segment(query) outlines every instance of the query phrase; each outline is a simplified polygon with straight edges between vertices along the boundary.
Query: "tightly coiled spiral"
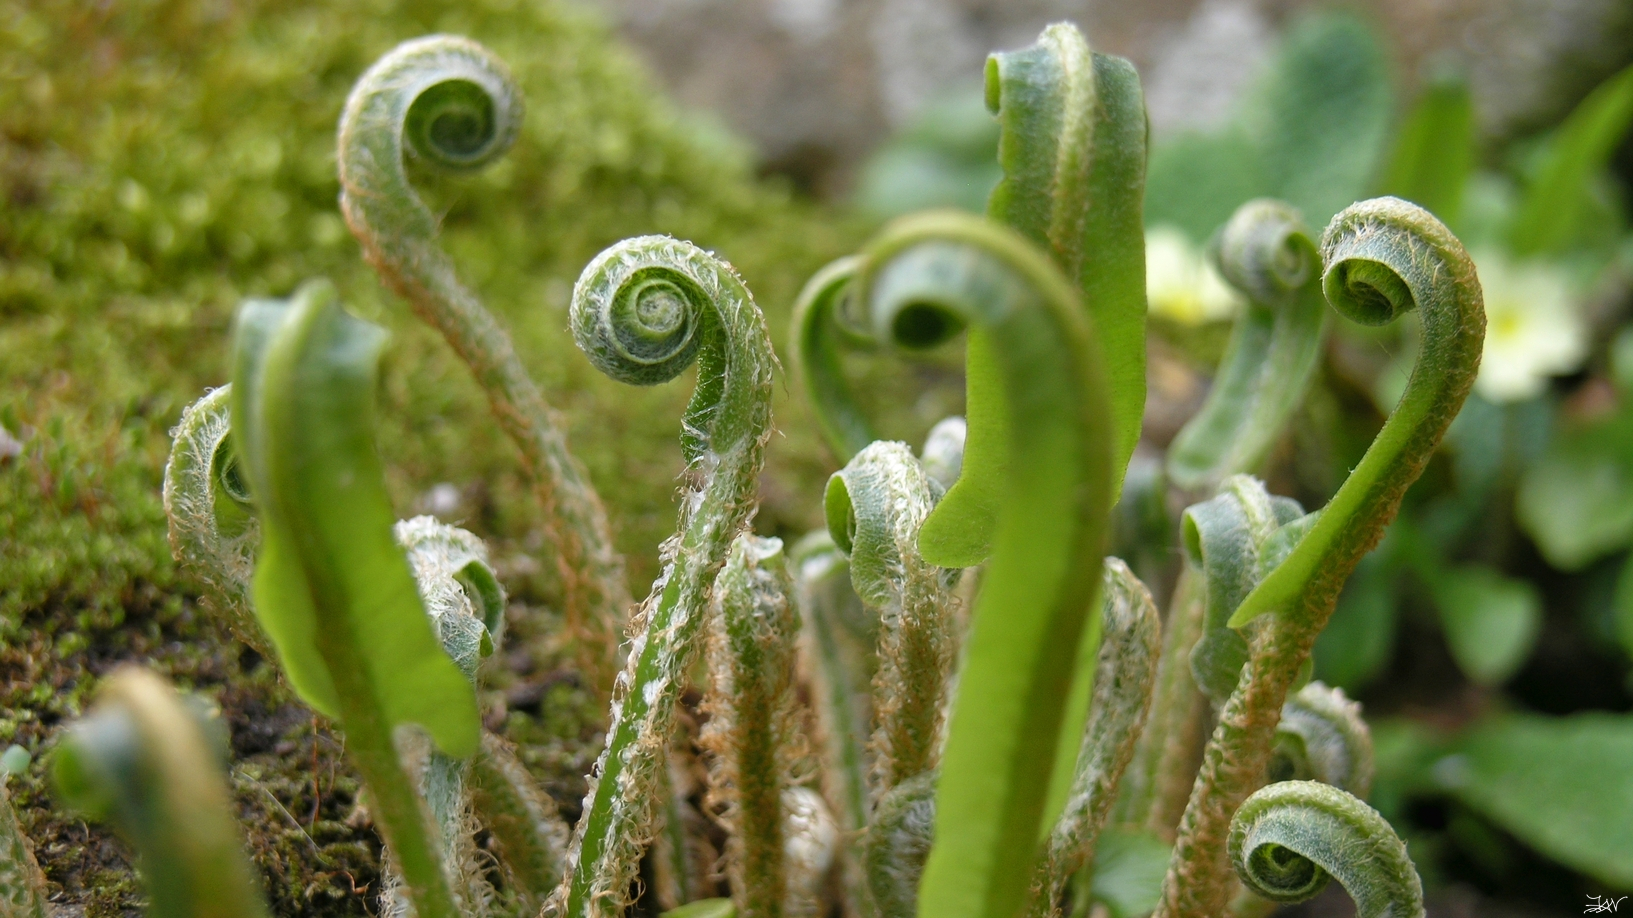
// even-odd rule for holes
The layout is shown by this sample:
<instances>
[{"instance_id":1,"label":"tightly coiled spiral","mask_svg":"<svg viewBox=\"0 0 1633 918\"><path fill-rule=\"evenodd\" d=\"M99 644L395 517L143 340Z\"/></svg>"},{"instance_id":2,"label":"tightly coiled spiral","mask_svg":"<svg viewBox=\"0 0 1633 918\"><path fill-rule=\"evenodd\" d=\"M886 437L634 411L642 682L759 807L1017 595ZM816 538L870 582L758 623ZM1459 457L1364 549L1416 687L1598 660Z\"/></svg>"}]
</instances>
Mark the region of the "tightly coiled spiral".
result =
<instances>
[{"instance_id":1,"label":"tightly coiled spiral","mask_svg":"<svg viewBox=\"0 0 1633 918\"><path fill-rule=\"evenodd\" d=\"M1377 812L1344 790L1314 781L1289 781L1269 785L1247 799L1232 820L1227 855L1243 883L1256 894L1276 902L1300 902L1315 896L1335 876L1355 901L1359 918L1421 918L1424 914L1421 884L1400 838Z\"/></svg>"},{"instance_id":2,"label":"tightly coiled spiral","mask_svg":"<svg viewBox=\"0 0 1633 918\"><path fill-rule=\"evenodd\" d=\"M1283 559L1261 579L1230 616L1227 627L1240 628L1262 615L1271 614L1236 690L1224 705L1183 818L1156 918L1218 914L1228 899L1228 867L1215 853L1239 804L1264 777L1281 709L1334 609L1344 583L1396 515L1407 488L1418 478L1471 390L1478 371L1485 330L1483 296L1472 262L1456 237L1432 214L1406 201L1386 197L1355 203L1333 218L1321 239L1323 293L1334 308L1358 321L1380 324L1416 308L1422 317L1422 347L1404 393L1361 460L1325 507L1314 515Z\"/></svg>"},{"instance_id":3,"label":"tightly coiled spiral","mask_svg":"<svg viewBox=\"0 0 1633 918\"><path fill-rule=\"evenodd\" d=\"M576 341L592 362L615 379L648 386L676 376L692 362L698 364L697 384L683 420L681 440L690 469L683 484L677 534L663 547L663 571L632 622L628 663L614 685L611 722L569 857L573 867L552 905L571 917L620 915L653 825L664 756L672 729L676 699L700 646L708 599L730 546L751 519L770 426L773 374L777 364L761 313L731 267L693 244L658 235L618 242L591 261L575 286L569 317Z\"/></svg>"},{"instance_id":4,"label":"tightly coiled spiral","mask_svg":"<svg viewBox=\"0 0 1633 918\"><path fill-rule=\"evenodd\" d=\"M665 236L652 235L625 240L602 252L586 267L574 289L570 311L570 325L577 344L595 366L614 379L636 385L654 385L675 378L696 360L700 364L696 389L685 413L683 443L690 462L736 438L737 422L755 423L744 411L769 421L769 408L757 409L752 391L769 390L776 359L770 348L747 348L727 354L732 342L751 342L766 334L763 319L745 287L729 266L693 244ZM728 386L728 375L736 378L743 386Z\"/></svg>"},{"instance_id":5,"label":"tightly coiled spiral","mask_svg":"<svg viewBox=\"0 0 1633 918\"><path fill-rule=\"evenodd\" d=\"M1287 203L1271 199L1255 199L1238 208L1220 234L1218 259L1222 274L1226 280L1256 301L1272 302L1315 277L1319 270L1319 254L1299 212Z\"/></svg>"},{"instance_id":6,"label":"tightly coiled spiral","mask_svg":"<svg viewBox=\"0 0 1633 918\"><path fill-rule=\"evenodd\" d=\"M485 392L496 420L520 451L539 498L563 591L562 603L568 628L577 633L580 663L593 685L611 676L618 657L618 640L631 603L620 557L612 545L604 510L587 476L569 451L561 420L527 372L509 336L472 291L459 282L453 263L437 244L438 220L410 183L407 159L446 171L471 171L496 160L514 144L524 114L520 91L503 63L478 43L456 36L436 35L403 43L380 59L359 80L349 96L339 126L337 150L341 210L364 255L388 286L408 301L418 316L439 332L470 369Z\"/></svg>"}]
</instances>

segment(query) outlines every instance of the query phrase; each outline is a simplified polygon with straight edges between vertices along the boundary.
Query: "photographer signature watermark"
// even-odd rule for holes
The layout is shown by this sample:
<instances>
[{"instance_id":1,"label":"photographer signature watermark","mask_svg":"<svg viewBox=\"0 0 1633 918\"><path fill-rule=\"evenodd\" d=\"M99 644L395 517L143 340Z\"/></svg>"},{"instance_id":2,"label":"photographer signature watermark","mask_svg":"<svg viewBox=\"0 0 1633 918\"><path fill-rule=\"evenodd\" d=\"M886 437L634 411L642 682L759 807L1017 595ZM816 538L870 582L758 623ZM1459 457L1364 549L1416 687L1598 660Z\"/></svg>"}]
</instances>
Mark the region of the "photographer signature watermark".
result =
<instances>
[{"instance_id":1,"label":"photographer signature watermark","mask_svg":"<svg viewBox=\"0 0 1633 918\"><path fill-rule=\"evenodd\" d=\"M1627 900L1628 896L1614 898L1607 896L1601 896L1587 895L1589 901L1583 913L1588 914L1613 913L1618 911L1620 904Z\"/></svg>"}]
</instances>

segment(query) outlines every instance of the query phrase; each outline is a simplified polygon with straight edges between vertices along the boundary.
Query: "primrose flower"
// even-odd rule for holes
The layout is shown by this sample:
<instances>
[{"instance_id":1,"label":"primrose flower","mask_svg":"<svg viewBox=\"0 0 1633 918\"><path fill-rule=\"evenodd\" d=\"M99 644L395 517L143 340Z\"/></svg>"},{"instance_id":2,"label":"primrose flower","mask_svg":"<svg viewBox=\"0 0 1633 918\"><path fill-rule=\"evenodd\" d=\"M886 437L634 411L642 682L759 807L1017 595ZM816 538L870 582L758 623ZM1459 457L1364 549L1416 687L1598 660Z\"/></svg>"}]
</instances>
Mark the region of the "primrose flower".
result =
<instances>
[{"instance_id":1,"label":"primrose flower","mask_svg":"<svg viewBox=\"0 0 1633 918\"><path fill-rule=\"evenodd\" d=\"M1499 252L1480 251L1474 257L1484 296L1487 324L1483 353L1476 389L1484 398L1497 403L1520 401L1541 394L1551 376L1567 374L1579 368L1587 354L1586 325L1567 276L1559 269L1542 261L1515 263Z\"/></svg>"},{"instance_id":2,"label":"primrose flower","mask_svg":"<svg viewBox=\"0 0 1633 918\"><path fill-rule=\"evenodd\" d=\"M1187 326L1230 319L1239 311L1242 301L1240 295L1224 280L1211 260L1178 229L1170 226L1157 226L1146 231L1147 293L1150 312Z\"/></svg>"}]
</instances>

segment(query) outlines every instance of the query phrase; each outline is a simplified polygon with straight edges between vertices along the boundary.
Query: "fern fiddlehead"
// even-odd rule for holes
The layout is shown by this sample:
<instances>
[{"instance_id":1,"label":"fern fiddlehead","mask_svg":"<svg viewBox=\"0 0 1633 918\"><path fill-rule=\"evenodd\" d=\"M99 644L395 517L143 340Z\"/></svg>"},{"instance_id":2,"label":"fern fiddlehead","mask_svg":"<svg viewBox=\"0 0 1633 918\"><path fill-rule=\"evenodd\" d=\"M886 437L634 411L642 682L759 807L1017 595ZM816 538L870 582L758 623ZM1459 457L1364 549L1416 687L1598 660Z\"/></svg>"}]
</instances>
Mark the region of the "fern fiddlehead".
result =
<instances>
[{"instance_id":1,"label":"fern fiddlehead","mask_svg":"<svg viewBox=\"0 0 1633 918\"><path fill-rule=\"evenodd\" d=\"M1236 211L1220 235L1219 262L1224 277L1247 296L1247 305L1235 325L1206 401L1175 438L1168 452L1167 469L1173 483L1196 493L1206 493L1230 475L1257 471L1304 395L1319 359L1328 319L1315 243L1296 210L1281 202L1265 199L1247 202Z\"/></svg>"},{"instance_id":2,"label":"fern fiddlehead","mask_svg":"<svg viewBox=\"0 0 1633 918\"><path fill-rule=\"evenodd\" d=\"M1231 814L1264 778L1277 721L1286 697L1335 605L1339 591L1361 557L1375 545L1460 408L1477 374L1484 334L1484 309L1473 265L1457 239L1430 213L1399 199L1383 198L1356 203L1333 218L1322 238L1323 290L1330 304L1356 320L1380 325L1415 307L1422 313L1423 346L1404 394L1361 461L1324 509L1291 525L1301 528L1284 559L1268 570L1227 622L1236 629L1268 613L1253 639L1246 671L1222 711L1184 815L1157 917L1188 918L1217 914L1226 906L1228 869L1221 851Z\"/></svg>"},{"instance_id":3,"label":"fern fiddlehead","mask_svg":"<svg viewBox=\"0 0 1633 918\"><path fill-rule=\"evenodd\" d=\"M1188 658L1196 686L1217 705L1223 705L1235 689L1249 654L1247 639L1226 624L1231 614L1262 578L1276 548L1271 542L1282 534L1282 528L1305 515L1297 501L1269 494L1262 482L1245 474L1225 479L1217 496L1186 510L1183 519L1183 539L1189 567L1200 571L1205 590L1203 628Z\"/></svg>"},{"instance_id":4,"label":"fern fiddlehead","mask_svg":"<svg viewBox=\"0 0 1633 918\"><path fill-rule=\"evenodd\" d=\"M570 323L579 346L600 370L626 383L652 385L672 378L696 360L698 383L683 420L681 441L688 468L681 494L677 535L663 547L663 571L637 615L629 658L614 687L611 723L575 835L570 860L573 868L555 898L569 917L620 914L653 820L652 802L670 732L676 697L697 650L709 593L730 546L752 517L765 442L769 434L773 373L776 362L759 309L729 266L688 243L651 235L624 241L603 252L587 266L574 289Z\"/></svg>"},{"instance_id":5,"label":"fern fiddlehead","mask_svg":"<svg viewBox=\"0 0 1633 918\"><path fill-rule=\"evenodd\" d=\"M1246 799L1232 820L1228 843L1228 857L1242 881L1252 892L1276 902L1299 902L1314 896L1335 876L1355 901L1358 918L1421 918L1425 914L1420 880L1400 838L1377 812L1344 790L1316 781L1287 781L1269 785Z\"/></svg>"},{"instance_id":6,"label":"fern fiddlehead","mask_svg":"<svg viewBox=\"0 0 1633 918\"><path fill-rule=\"evenodd\" d=\"M946 916L1014 914L1024 896L1078 642L1098 580L1112 485L1111 436L1098 350L1075 291L1046 257L1012 230L966 215L936 212L892 223L865 251L856 290L876 340L929 344L967 325L985 329L1009 417L1011 475L978 487L1002 496L995 550L974 612L936 792L937 835L920 890L920 910ZM945 498L922 526L919 545L948 506ZM965 463L959 484L995 470Z\"/></svg>"},{"instance_id":7,"label":"fern fiddlehead","mask_svg":"<svg viewBox=\"0 0 1633 918\"><path fill-rule=\"evenodd\" d=\"M204 596L211 611L226 623L235 636L264 655L272 652L251 608L250 584L259 537L259 525L250 502L250 494L231 441L231 385L212 390L188 408L172 433L173 441L164 476L163 497L172 552L177 561L207 588Z\"/></svg>"},{"instance_id":8,"label":"fern fiddlehead","mask_svg":"<svg viewBox=\"0 0 1633 918\"><path fill-rule=\"evenodd\" d=\"M868 824L869 800L866 755L870 709L863 664L864 651L845 632L846 610L862 605L851 584L848 556L837 546L828 530L817 530L796 542L790 554L799 605L807 631L806 647L823 756L822 785L842 835L848 842L843 860L844 880L848 900L867 918L873 915L864 866L865 857L859 843Z\"/></svg>"},{"instance_id":9,"label":"fern fiddlehead","mask_svg":"<svg viewBox=\"0 0 1633 918\"><path fill-rule=\"evenodd\" d=\"M916 538L940 491L905 444L880 441L867 446L828 481L824 508L832 537L849 556L852 583L857 594L879 619L878 661L873 684L872 793L876 797L906 778L937 766L947 686L957 649L951 572L928 564L919 553Z\"/></svg>"},{"instance_id":10,"label":"fern fiddlehead","mask_svg":"<svg viewBox=\"0 0 1633 918\"><path fill-rule=\"evenodd\" d=\"M439 331L470 369L486 393L497 421L520 451L545 509L545 522L552 535L568 624L588 637L583 664L592 675L610 674L617 641L631 603L619 554L613 549L604 510L585 473L569 452L561 422L523 366L507 333L457 277L452 263L436 244L437 220L414 190L404 166L408 154L432 166L453 170L477 170L505 153L514 140L522 118L521 95L504 65L478 43L443 34L405 42L375 63L353 87L337 131L341 211L368 259L389 287L406 299L421 318Z\"/></svg>"},{"instance_id":11,"label":"fern fiddlehead","mask_svg":"<svg viewBox=\"0 0 1633 918\"><path fill-rule=\"evenodd\" d=\"M871 904L882 918L910 918L918 913L919 890L925 865L931 849L936 827L936 772L930 771L914 776L893 787L880 798L864 837L865 862Z\"/></svg>"},{"instance_id":12,"label":"fern fiddlehead","mask_svg":"<svg viewBox=\"0 0 1633 918\"><path fill-rule=\"evenodd\" d=\"M719 808L730 831L727 843L727 866L738 914L747 918L781 918L787 897L784 799L797 758L793 689L795 678L795 642L799 629L799 615L791 601L792 587L780 541L745 534L737 538L716 581L710 620L709 658L712 681L705 705L711 716L699 741L710 753L710 804Z\"/></svg>"},{"instance_id":13,"label":"fern fiddlehead","mask_svg":"<svg viewBox=\"0 0 1633 918\"><path fill-rule=\"evenodd\" d=\"M1277 727L1270 776L1272 782L1288 780L1313 780L1336 787L1362 799L1366 798L1371 788L1374 770L1374 754L1370 730L1362 718L1359 704L1348 699L1342 689L1311 681L1286 701Z\"/></svg>"},{"instance_id":14,"label":"fern fiddlehead","mask_svg":"<svg viewBox=\"0 0 1633 918\"><path fill-rule=\"evenodd\" d=\"M398 758L393 732L400 724L420 724L443 753L458 758L476 751L480 730L472 685L438 643L407 560L393 537L394 520L373 439L374 391L385 332L340 310L333 287L319 282L304 285L290 301L253 300L240 307L235 334L231 430L260 523L261 542L252 589L255 611L296 691L314 708L341 721L350 755L371 793L371 812L387 841L419 918L452 918L458 911L417 795Z\"/></svg>"},{"instance_id":15,"label":"fern fiddlehead","mask_svg":"<svg viewBox=\"0 0 1633 918\"><path fill-rule=\"evenodd\" d=\"M1108 378L1115 439L1114 496L1139 435L1145 392L1145 298L1142 212L1146 134L1145 110L1137 74L1127 60L1093 52L1075 25L1061 22L1046 28L1032 47L990 55L986 71L986 102L1001 126L999 157L1004 177L989 201L988 216L1013 228L1044 249L1081 295L1079 302L1095 322ZM796 369L831 448L844 462L877 437L839 373L838 346L870 347L889 339L897 347L922 347L902 338L882 339L870 330L854 286L859 264L851 257L835 262L809 280L796 305L793 348ZM966 462L996 467L952 488L948 500L969 510L949 513L926 534L933 562L955 568L979 563L991 549L998 495L987 488L1001 479L1005 458L1004 399L995 392L996 369L982 329L972 328L966 365L968 440Z\"/></svg>"},{"instance_id":16,"label":"fern fiddlehead","mask_svg":"<svg viewBox=\"0 0 1633 918\"><path fill-rule=\"evenodd\" d=\"M484 735L481 753L468 763L419 747L411 770L419 775L419 789L438 825L442 859L461 880L460 898L468 906L485 904L495 895L485 882L473 843L472 816L493 834L503 852L507 893L524 909L536 910L559 877L568 834L551 800L540 792L500 739ZM217 594L217 611L235 610L249 620L227 619L236 634L270 655L274 650L250 609L251 577L261 533L252 502L231 444L230 385L211 392L188 409L177 428L166 475L165 497L175 555ZM487 560L486 549L476 536L425 516L395 524L392 538L405 552L423 605L445 652L473 684L503 634L505 595ZM382 914L403 913L409 908L408 894L393 861L383 893Z\"/></svg>"},{"instance_id":17,"label":"fern fiddlehead","mask_svg":"<svg viewBox=\"0 0 1633 918\"><path fill-rule=\"evenodd\" d=\"M149 671L127 666L110 675L100 686L94 708L67 731L51 763L58 796L71 807L97 819L107 819L142 854L141 870L151 904L149 913L157 918L267 918L268 914L254 869L244 852L242 836L232 818L235 808L220 768L221 754L200 718L168 684Z\"/></svg>"},{"instance_id":18,"label":"fern fiddlehead","mask_svg":"<svg viewBox=\"0 0 1633 918\"><path fill-rule=\"evenodd\" d=\"M1236 323L1205 403L1177 435L1167 454L1166 468L1170 481L1193 494L1208 497L1231 476L1257 470L1301 401L1319 360L1328 320L1316 247L1296 210L1281 202L1263 199L1247 202L1235 212L1221 233L1218 257L1225 278L1245 294L1249 303ZM1204 692L1218 705L1235 686L1235 675L1246 656L1245 640L1221 627L1244 593L1229 601L1199 602L1203 578L1194 565L1182 572L1160 667L1150 737L1143 742L1132 772L1137 778L1138 794L1127 803L1126 817L1170 837L1185 805L1201 749L1200 721L1206 713L1191 676L1191 661L1208 607L1214 610L1207 655L1227 650L1238 666L1221 677L1224 683Z\"/></svg>"},{"instance_id":19,"label":"fern fiddlehead","mask_svg":"<svg viewBox=\"0 0 1633 918\"><path fill-rule=\"evenodd\" d=\"M1046 843L1042 860L1035 873L1027 915L1043 918L1059 914L1059 904L1068 880L1093 861L1096 842L1111 812L1120 778L1131 760L1148 708L1155 678L1160 629L1157 609L1145 587L1119 559L1106 560L1103 606L1104 620L1089 719L1083 738L1069 798Z\"/></svg>"},{"instance_id":20,"label":"fern fiddlehead","mask_svg":"<svg viewBox=\"0 0 1633 918\"><path fill-rule=\"evenodd\" d=\"M427 516L397 522L393 530L394 540L405 552L422 602L443 650L475 688L479 683L479 672L500 648L506 598L489 564L485 545L475 535ZM450 757L421 740L398 741L399 749L406 749L410 773L417 777L418 790L437 829L441 863L454 888L464 918L485 918L498 896L486 877L476 844L477 814L473 807L472 770L475 761L488 758L489 744L484 736L483 747L469 759ZM381 901L382 918L412 915L411 903L400 897L396 870L387 870Z\"/></svg>"}]
</instances>

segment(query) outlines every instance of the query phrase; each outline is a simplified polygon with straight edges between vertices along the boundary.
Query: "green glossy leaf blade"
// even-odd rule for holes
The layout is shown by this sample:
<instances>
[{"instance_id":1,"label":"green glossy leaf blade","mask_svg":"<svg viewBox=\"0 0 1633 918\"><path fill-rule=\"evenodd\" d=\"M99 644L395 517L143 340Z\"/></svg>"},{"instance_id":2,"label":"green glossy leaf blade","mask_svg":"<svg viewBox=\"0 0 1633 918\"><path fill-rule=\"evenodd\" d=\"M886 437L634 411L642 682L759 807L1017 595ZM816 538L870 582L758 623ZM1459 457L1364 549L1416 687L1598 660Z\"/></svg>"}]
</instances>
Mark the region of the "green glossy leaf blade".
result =
<instances>
[{"instance_id":1,"label":"green glossy leaf blade","mask_svg":"<svg viewBox=\"0 0 1633 918\"><path fill-rule=\"evenodd\" d=\"M262 553L252 586L257 611L298 691L321 710L339 710L332 667L346 658L360 659L372 701L388 725L415 723L425 728L443 751L460 757L474 751L479 735L473 690L434 636L404 555L391 535L394 519L373 441L373 405L378 359L386 338L383 330L345 314L327 286L307 286L286 305L259 304L241 321L236 378L234 431L243 431L242 451L264 524ZM338 643L351 645L348 653L336 654Z\"/></svg>"},{"instance_id":2,"label":"green glossy leaf blade","mask_svg":"<svg viewBox=\"0 0 1633 918\"><path fill-rule=\"evenodd\" d=\"M1489 568L1469 567L1443 571L1431 586L1452 655L1465 674L1478 684L1490 686L1503 682L1519 668L1533 647L1541 626L1542 602L1534 587L1527 581L1507 577Z\"/></svg>"},{"instance_id":3,"label":"green glossy leaf blade","mask_svg":"<svg viewBox=\"0 0 1633 918\"><path fill-rule=\"evenodd\" d=\"M1564 571L1575 571L1633 540L1633 418L1620 416L1559 437L1541 458L1523 473L1516 495L1516 516L1522 528L1529 534L1550 564Z\"/></svg>"},{"instance_id":4,"label":"green glossy leaf blade","mask_svg":"<svg viewBox=\"0 0 1633 918\"><path fill-rule=\"evenodd\" d=\"M1092 52L1076 27L1065 23L1047 27L1033 46L990 56L987 71L987 97L1002 126L998 158L1005 175L989 200L988 215L1010 225L1047 250L1066 276L1077 284L1101 342L1108 377L1116 448L1113 496L1120 490L1123 472L1139 438L1145 398L1145 264L1143 216L1147 129L1144 102L1137 74L1126 60Z\"/></svg>"},{"instance_id":5,"label":"green glossy leaf blade","mask_svg":"<svg viewBox=\"0 0 1633 918\"><path fill-rule=\"evenodd\" d=\"M1381 193L1393 195L1418 204L1450 225L1457 226L1464 189L1474 166L1475 132L1473 105L1467 81L1458 73L1438 74L1424 87L1399 129L1382 184Z\"/></svg>"},{"instance_id":6,"label":"green glossy leaf blade","mask_svg":"<svg viewBox=\"0 0 1633 918\"><path fill-rule=\"evenodd\" d=\"M1532 182L1510 227L1509 244L1518 254L1559 253L1570 247L1587 206L1590 181L1604 166L1633 121L1633 66L1628 66L1595 89L1569 116L1554 138L1536 179Z\"/></svg>"},{"instance_id":7,"label":"green glossy leaf blade","mask_svg":"<svg viewBox=\"0 0 1633 918\"><path fill-rule=\"evenodd\" d=\"M991 340L982 329L972 328L968 333L966 364L966 407L967 433L960 476L920 529L919 548L926 561L942 567L955 568L979 565L991 552L998 521L1003 489L1008 476L1008 443L1010 435L1010 413L1002 392L1002 382Z\"/></svg>"},{"instance_id":8,"label":"green glossy leaf blade","mask_svg":"<svg viewBox=\"0 0 1633 918\"><path fill-rule=\"evenodd\" d=\"M1453 795L1546 855L1619 889L1633 889L1633 717L1595 713L1553 718L1514 714L1495 717L1475 728L1458 743L1454 754L1437 762L1433 774Z\"/></svg>"}]
</instances>

